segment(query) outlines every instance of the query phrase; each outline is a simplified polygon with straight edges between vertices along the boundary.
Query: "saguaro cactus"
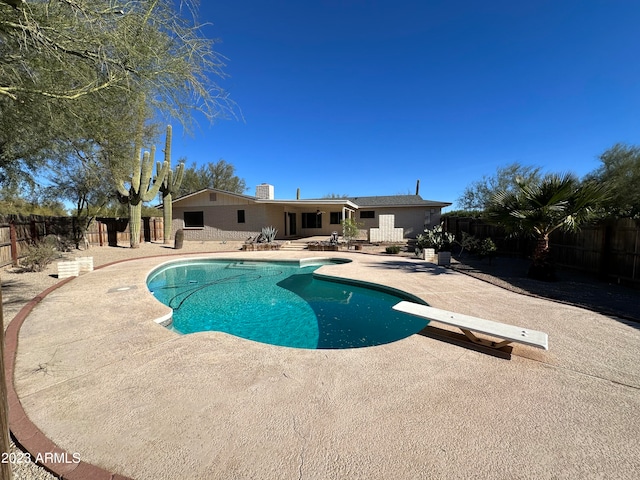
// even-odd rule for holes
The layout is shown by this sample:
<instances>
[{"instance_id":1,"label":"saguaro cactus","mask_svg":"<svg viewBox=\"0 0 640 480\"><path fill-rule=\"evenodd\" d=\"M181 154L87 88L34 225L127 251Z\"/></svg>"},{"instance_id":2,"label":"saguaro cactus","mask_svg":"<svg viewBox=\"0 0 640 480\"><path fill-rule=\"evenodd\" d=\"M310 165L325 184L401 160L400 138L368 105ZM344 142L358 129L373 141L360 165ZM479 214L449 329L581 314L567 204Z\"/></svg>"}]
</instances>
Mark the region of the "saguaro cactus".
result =
<instances>
[{"instance_id":1,"label":"saguaro cactus","mask_svg":"<svg viewBox=\"0 0 640 480\"><path fill-rule=\"evenodd\" d=\"M155 150L152 146L151 153L147 152L141 155L142 150L136 146L137 157L139 162L134 168L133 176L129 179L116 178L116 184L118 196L121 203L129 205L129 214L130 244L131 248L138 248L140 240L141 216L143 202L150 201L158 194L160 187L166 176L169 169L169 163L165 161L159 170L158 174L153 182L151 180L153 169ZM126 183L129 183L129 188L126 187Z\"/></svg>"},{"instance_id":2,"label":"saguaro cactus","mask_svg":"<svg viewBox=\"0 0 640 480\"><path fill-rule=\"evenodd\" d=\"M176 168L175 177L173 172L170 167L158 190L162 193L163 207L164 243L169 244L171 239L172 225L172 199L174 193L176 193L182 181L184 170L184 164L182 161ZM165 147L164 153L165 157L164 162L170 165L171 159L171 149L172 129L171 125L167 125L167 129ZM157 162L157 172L159 178L163 164Z\"/></svg>"}]
</instances>

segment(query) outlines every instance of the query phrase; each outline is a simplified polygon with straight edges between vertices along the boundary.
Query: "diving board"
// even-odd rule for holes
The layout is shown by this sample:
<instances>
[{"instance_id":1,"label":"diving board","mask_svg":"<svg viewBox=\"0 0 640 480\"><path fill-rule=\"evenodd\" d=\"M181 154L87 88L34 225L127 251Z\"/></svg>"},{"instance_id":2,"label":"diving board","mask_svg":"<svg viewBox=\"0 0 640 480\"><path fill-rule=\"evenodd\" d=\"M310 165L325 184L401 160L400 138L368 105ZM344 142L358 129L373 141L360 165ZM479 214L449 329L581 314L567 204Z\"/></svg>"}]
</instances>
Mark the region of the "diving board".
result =
<instances>
[{"instance_id":1,"label":"diving board","mask_svg":"<svg viewBox=\"0 0 640 480\"><path fill-rule=\"evenodd\" d=\"M548 337L546 333L539 331L456 313L406 301L402 301L393 306L393 309L398 311L459 328L470 341L481 345L497 349L501 348L513 342L520 343L542 349L548 350ZM498 342L476 337L475 332L502 339Z\"/></svg>"}]
</instances>

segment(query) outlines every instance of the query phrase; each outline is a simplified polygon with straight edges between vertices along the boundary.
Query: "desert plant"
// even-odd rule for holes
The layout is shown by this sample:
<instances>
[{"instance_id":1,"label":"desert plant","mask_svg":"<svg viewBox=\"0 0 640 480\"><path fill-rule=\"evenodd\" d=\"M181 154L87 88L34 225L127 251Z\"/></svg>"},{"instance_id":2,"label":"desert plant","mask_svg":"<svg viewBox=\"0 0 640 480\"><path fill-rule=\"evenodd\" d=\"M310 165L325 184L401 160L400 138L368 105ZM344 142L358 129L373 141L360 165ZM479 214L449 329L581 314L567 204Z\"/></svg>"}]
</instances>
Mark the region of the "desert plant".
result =
<instances>
[{"instance_id":1,"label":"desert plant","mask_svg":"<svg viewBox=\"0 0 640 480\"><path fill-rule=\"evenodd\" d=\"M420 249L431 248L435 249L436 253L443 251L451 251L451 247L455 240L455 236L451 233L444 231L444 226L441 224L429 229L425 229L423 234L419 234L416 238L416 246Z\"/></svg>"},{"instance_id":2,"label":"desert plant","mask_svg":"<svg viewBox=\"0 0 640 480\"><path fill-rule=\"evenodd\" d=\"M263 227L261 231L261 233L260 240L264 243L272 243L275 239L278 231L276 228L272 226L267 226L269 227Z\"/></svg>"},{"instance_id":3,"label":"desert plant","mask_svg":"<svg viewBox=\"0 0 640 480\"><path fill-rule=\"evenodd\" d=\"M170 244L172 225L172 206L173 194L177 193L181 184L183 177L185 165L182 161L176 168L175 177L173 171L169 168L160 186L159 190L162 195L163 205L163 225L164 230L163 234L164 240L164 244ZM169 165L171 164L171 149L172 129L171 125L167 125L166 137L164 155L164 162ZM164 163L157 162L157 176L160 177Z\"/></svg>"},{"instance_id":4,"label":"desert plant","mask_svg":"<svg viewBox=\"0 0 640 480\"><path fill-rule=\"evenodd\" d=\"M392 246L387 246L385 249L386 253L391 254L397 254L401 251L401 247L397 245L390 245Z\"/></svg>"},{"instance_id":5,"label":"desert plant","mask_svg":"<svg viewBox=\"0 0 640 480\"><path fill-rule=\"evenodd\" d=\"M128 204L129 208L130 244L131 248L139 248L141 225L141 214L143 202L151 201L158 193L161 184L168 169L168 163L164 162L163 166L154 182L150 183L151 179L154 160L155 148L153 146L150 153L145 151L140 159L141 150L138 150L139 165L134 168L133 176L128 181L130 185L127 190L124 179L117 179L117 191L119 201L124 204Z\"/></svg>"},{"instance_id":6,"label":"desert plant","mask_svg":"<svg viewBox=\"0 0 640 480\"><path fill-rule=\"evenodd\" d=\"M24 254L20 261L20 265L25 271L38 272L42 271L52 262L59 257L59 254L51 241L42 241L26 247Z\"/></svg>"},{"instance_id":7,"label":"desert plant","mask_svg":"<svg viewBox=\"0 0 640 480\"><path fill-rule=\"evenodd\" d=\"M178 229L176 232L174 242L174 249L181 249L183 246L184 237L184 233L183 229Z\"/></svg>"},{"instance_id":8,"label":"desert plant","mask_svg":"<svg viewBox=\"0 0 640 480\"><path fill-rule=\"evenodd\" d=\"M142 152L142 139L144 127L144 110L142 106L140 109L138 125L134 148L133 171L130 178L122 171L114 171L114 178L117 190L117 196L120 203L128 205L129 209L130 248L138 248L140 240L141 216L143 203L151 200L157 195L169 169L169 163L165 160L158 172L156 178L152 180L155 152L155 146L151 147L151 152ZM168 132L170 137L170 128Z\"/></svg>"},{"instance_id":9,"label":"desert plant","mask_svg":"<svg viewBox=\"0 0 640 480\"><path fill-rule=\"evenodd\" d=\"M528 276L544 280L551 280L555 278L554 268L549 258L549 237L554 230L575 231L592 216L594 209L605 196L605 185L591 182L582 183L572 174L550 174L539 181L531 182L516 180L516 188L512 191L501 191L494 195L486 211L487 220L502 226L512 235L527 235L536 238L536 244Z\"/></svg>"}]
</instances>

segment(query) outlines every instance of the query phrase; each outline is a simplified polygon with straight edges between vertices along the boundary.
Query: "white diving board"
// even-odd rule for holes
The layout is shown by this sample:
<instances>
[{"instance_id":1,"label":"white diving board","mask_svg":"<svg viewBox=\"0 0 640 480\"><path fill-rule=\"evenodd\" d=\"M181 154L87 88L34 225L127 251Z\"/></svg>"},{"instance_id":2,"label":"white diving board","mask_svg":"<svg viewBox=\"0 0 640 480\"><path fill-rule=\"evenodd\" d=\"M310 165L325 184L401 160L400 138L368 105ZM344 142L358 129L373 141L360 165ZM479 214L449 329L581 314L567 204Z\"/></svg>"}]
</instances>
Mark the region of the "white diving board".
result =
<instances>
[{"instance_id":1,"label":"white diving board","mask_svg":"<svg viewBox=\"0 0 640 480\"><path fill-rule=\"evenodd\" d=\"M406 301L402 301L393 306L394 310L435 321L459 328L470 341L481 345L497 349L501 348L513 342L519 343L543 349L548 351L548 335L543 332L497 322L434 308L429 306ZM498 342L476 337L473 332L485 334L503 340Z\"/></svg>"}]
</instances>

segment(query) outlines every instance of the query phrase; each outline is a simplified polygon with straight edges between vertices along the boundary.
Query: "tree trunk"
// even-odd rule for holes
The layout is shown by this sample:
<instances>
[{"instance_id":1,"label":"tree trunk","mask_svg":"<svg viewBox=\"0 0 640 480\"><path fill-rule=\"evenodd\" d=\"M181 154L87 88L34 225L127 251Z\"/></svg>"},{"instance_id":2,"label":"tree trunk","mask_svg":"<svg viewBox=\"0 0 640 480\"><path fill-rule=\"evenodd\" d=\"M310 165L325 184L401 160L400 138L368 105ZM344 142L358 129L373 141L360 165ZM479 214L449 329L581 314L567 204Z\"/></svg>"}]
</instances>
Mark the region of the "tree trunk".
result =
<instances>
[{"instance_id":1,"label":"tree trunk","mask_svg":"<svg viewBox=\"0 0 640 480\"><path fill-rule=\"evenodd\" d=\"M536 264L543 264L547 262L549 250L549 236L545 234L539 237L537 241L533 257L533 262Z\"/></svg>"},{"instance_id":2,"label":"tree trunk","mask_svg":"<svg viewBox=\"0 0 640 480\"><path fill-rule=\"evenodd\" d=\"M552 281L556 279L555 272L555 268L549 257L549 235L545 234L537 238L536 246L533 254L532 263L529 269L528 276L537 280Z\"/></svg>"}]
</instances>

